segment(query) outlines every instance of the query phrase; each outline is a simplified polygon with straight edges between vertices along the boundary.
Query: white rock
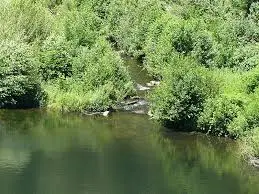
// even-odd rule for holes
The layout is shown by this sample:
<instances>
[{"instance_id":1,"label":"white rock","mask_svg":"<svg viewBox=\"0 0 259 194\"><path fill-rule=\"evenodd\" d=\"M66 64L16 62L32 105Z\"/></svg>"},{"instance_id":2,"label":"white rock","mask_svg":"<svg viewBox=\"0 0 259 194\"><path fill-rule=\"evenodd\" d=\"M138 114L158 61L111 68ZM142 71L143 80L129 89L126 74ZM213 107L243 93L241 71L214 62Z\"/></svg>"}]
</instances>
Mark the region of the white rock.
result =
<instances>
[{"instance_id":1,"label":"white rock","mask_svg":"<svg viewBox=\"0 0 259 194\"><path fill-rule=\"evenodd\" d=\"M150 82L153 86L160 85L160 82L158 81L150 81Z\"/></svg>"},{"instance_id":2,"label":"white rock","mask_svg":"<svg viewBox=\"0 0 259 194\"><path fill-rule=\"evenodd\" d=\"M149 86L147 87L152 87L160 85L160 82L158 81L151 81L145 85Z\"/></svg>"},{"instance_id":3,"label":"white rock","mask_svg":"<svg viewBox=\"0 0 259 194\"><path fill-rule=\"evenodd\" d=\"M107 117L108 115L109 117L110 111L105 111L104 113L103 111L103 116Z\"/></svg>"},{"instance_id":4,"label":"white rock","mask_svg":"<svg viewBox=\"0 0 259 194\"><path fill-rule=\"evenodd\" d=\"M150 87L154 86L150 83L145 84L149 87Z\"/></svg>"}]
</instances>

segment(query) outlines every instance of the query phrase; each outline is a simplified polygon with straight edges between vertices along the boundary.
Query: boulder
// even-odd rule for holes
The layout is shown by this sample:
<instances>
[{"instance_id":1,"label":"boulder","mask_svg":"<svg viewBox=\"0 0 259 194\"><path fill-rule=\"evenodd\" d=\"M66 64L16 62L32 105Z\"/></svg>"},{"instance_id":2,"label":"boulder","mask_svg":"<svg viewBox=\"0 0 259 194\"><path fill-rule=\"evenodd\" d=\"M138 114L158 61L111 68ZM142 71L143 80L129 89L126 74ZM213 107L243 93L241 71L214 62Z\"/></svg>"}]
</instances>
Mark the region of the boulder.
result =
<instances>
[{"instance_id":1,"label":"boulder","mask_svg":"<svg viewBox=\"0 0 259 194\"><path fill-rule=\"evenodd\" d=\"M255 167L258 168L259 168L259 158L253 157L251 158L250 159L250 164Z\"/></svg>"}]
</instances>

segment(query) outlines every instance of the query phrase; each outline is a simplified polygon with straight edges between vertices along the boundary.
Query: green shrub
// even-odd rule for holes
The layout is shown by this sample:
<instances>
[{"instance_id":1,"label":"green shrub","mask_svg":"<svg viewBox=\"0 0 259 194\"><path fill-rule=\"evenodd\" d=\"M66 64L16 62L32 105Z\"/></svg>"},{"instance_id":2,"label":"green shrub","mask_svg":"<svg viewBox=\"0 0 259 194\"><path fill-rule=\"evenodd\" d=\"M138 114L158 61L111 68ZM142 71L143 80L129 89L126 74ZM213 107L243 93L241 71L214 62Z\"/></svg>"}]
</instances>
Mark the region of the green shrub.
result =
<instances>
[{"instance_id":1,"label":"green shrub","mask_svg":"<svg viewBox=\"0 0 259 194\"><path fill-rule=\"evenodd\" d=\"M32 42L38 40L43 40L51 33L53 24L53 18L50 11L44 5L44 1L36 0L7 0L9 1L4 1L0 3L0 24L1 28L0 33L0 37L5 38L12 38L18 35L24 39L28 42Z\"/></svg>"},{"instance_id":2,"label":"green shrub","mask_svg":"<svg viewBox=\"0 0 259 194\"><path fill-rule=\"evenodd\" d=\"M177 17L175 17L167 13L165 13L152 24L149 29L145 43L144 51L145 55L145 59L144 63L149 72L155 75L157 75L161 74L161 70L170 63L170 61L175 55L179 55L173 50L172 43L173 39L172 41L173 36L172 34L177 27L184 21Z\"/></svg>"},{"instance_id":3,"label":"green shrub","mask_svg":"<svg viewBox=\"0 0 259 194\"><path fill-rule=\"evenodd\" d=\"M189 22L190 21L181 23L179 27L174 28L174 30L172 36L172 47L178 52L183 54L187 54L193 51L195 42L195 37L197 29L195 25L191 21Z\"/></svg>"},{"instance_id":4,"label":"green shrub","mask_svg":"<svg viewBox=\"0 0 259 194\"><path fill-rule=\"evenodd\" d=\"M220 43L215 45L215 55L213 60L211 64L212 67L221 68L228 68L229 58L230 60L233 54L233 45L229 45L227 46Z\"/></svg>"},{"instance_id":5,"label":"green shrub","mask_svg":"<svg viewBox=\"0 0 259 194\"><path fill-rule=\"evenodd\" d=\"M44 41L42 46L40 49L39 57L40 63L39 71L42 77L45 81L61 77L68 77L72 75L72 62L74 49L72 44L64 39L63 37L51 36Z\"/></svg>"},{"instance_id":6,"label":"green shrub","mask_svg":"<svg viewBox=\"0 0 259 194\"><path fill-rule=\"evenodd\" d=\"M250 13L249 17L252 18L257 24L259 21L259 2L255 2L251 4L250 9Z\"/></svg>"},{"instance_id":7,"label":"green shrub","mask_svg":"<svg viewBox=\"0 0 259 194\"><path fill-rule=\"evenodd\" d=\"M193 55L201 63L205 65L209 63L213 58L213 53L212 42L207 34L206 35L202 29L202 24L200 27L197 21L194 20L186 21L178 17L167 14L165 14L159 19L153 23L149 29L144 49L145 55L145 62L146 66L151 73L155 72L154 74L170 64L172 59L177 56L182 55L186 56ZM212 44L205 44L210 43Z\"/></svg>"},{"instance_id":8,"label":"green shrub","mask_svg":"<svg viewBox=\"0 0 259 194\"><path fill-rule=\"evenodd\" d=\"M124 67L120 58L111 48L109 44L102 38L90 49L85 47L80 50L77 56L73 59L72 70L72 77L60 78L47 83L44 87L49 96L48 101L48 107L55 109L66 111L101 111L106 110L111 107L117 102L123 99L134 92L133 83L126 68Z\"/></svg>"},{"instance_id":9,"label":"green shrub","mask_svg":"<svg viewBox=\"0 0 259 194\"><path fill-rule=\"evenodd\" d=\"M36 72L36 68L37 64L33 57L29 47L25 44L19 42L11 41L2 41L0 44L0 108L24 108L37 107L40 105L41 91L39 82L37 78Z\"/></svg>"},{"instance_id":10,"label":"green shrub","mask_svg":"<svg viewBox=\"0 0 259 194\"><path fill-rule=\"evenodd\" d=\"M161 2L157 0L141 0L143 1L137 0L128 1L126 0L118 1L114 0L116 1L112 1L108 7L108 12L109 12L108 16L110 35L112 35L120 48L124 50L129 54L138 57L144 54L143 51L144 44L148 30L149 28L156 19L159 18L162 13L162 9Z\"/></svg>"},{"instance_id":11,"label":"green shrub","mask_svg":"<svg viewBox=\"0 0 259 194\"><path fill-rule=\"evenodd\" d=\"M209 96L213 96L216 91L217 93L217 88L213 82L213 78L211 78L205 69L196 66L196 64L191 60L182 59L178 59L178 61L174 61L176 68L167 68L163 76L163 81L161 85L151 94L150 99L150 103L151 113L155 119L162 121L165 125L177 128L182 128L185 130L194 130L196 126L197 119L200 113L203 109L204 103Z\"/></svg>"},{"instance_id":12,"label":"green shrub","mask_svg":"<svg viewBox=\"0 0 259 194\"><path fill-rule=\"evenodd\" d=\"M211 65L212 65L213 62L216 55L215 41L213 39L212 35L211 35L207 32L200 32L195 38L193 52L192 50L192 54L198 61L198 62L206 66L207 67Z\"/></svg>"},{"instance_id":13,"label":"green shrub","mask_svg":"<svg viewBox=\"0 0 259 194\"><path fill-rule=\"evenodd\" d=\"M259 127L259 115L258 94L255 95L257 96L251 97L251 98L249 102L244 106L244 110L239 113L238 115L229 126L229 131L234 134L238 134L239 136L243 136L247 134L255 128Z\"/></svg>"},{"instance_id":14,"label":"green shrub","mask_svg":"<svg viewBox=\"0 0 259 194\"><path fill-rule=\"evenodd\" d=\"M247 13L251 13L252 9L253 9L253 5L257 3L259 1L257 0L242 0L241 2L243 3L243 7L244 7Z\"/></svg>"},{"instance_id":15,"label":"green shrub","mask_svg":"<svg viewBox=\"0 0 259 194\"><path fill-rule=\"evenodd\" d=\"M229 61L229 67L239 68L240 69L245 70L249 70L259 65L259 44L247 44L246 46L242 46L237 48L233 53L233 55L231 59Z\"/></svg>"},{"instance_id":16,"label":"green shrub","mask_svg":"<svg viewBox=\"0 0 259 194\"><path fill-rule=\"evenodd\" d=\"M203 29L205 25L200 22L194 20L190 20L186 21L178 17L167 14L165 14L150 26L147 36L144 49L145 55L145 65L150 72L154 74L160 74L159 71L170 64L172 59L180 55L189 56L193 56L201 64L207 67L213 65L216 54L216 43L210 33Z\"/></svg>"},{"instance_id":17,"label":"green shrub","mask_svg":"<svg viewBox=\"0 0 259 194\"><path fill-rule=\"evenodd\" d=\"M115 88L119 89L123 89L129 83L131 79L127 69L123 66L123 62L118 54L114 52L109 44L104 38L100 38L96 43L91 49L85 48L82 49L80 54L74 59L73 66L73 73L75 78L85 81L85 87L92 89L96 87L104 85L109 82L111 82ZM131 91L131 84L129 84L129 88ZM120 96L118 93L118 97ZM126 92L127 90L123 91Z\"/></svg>"},{"instance_id":18,"label":"green shrub","mask_svg":"<svg viewBox=\"0 0 259 194\"><path fill-rule=\"evenodd\" d=\"M67 8L62 8L64 9L60 11L60 15L61 21L58 20L58 22L61 22L64 29L64 34L67 40L71 41L78 45L82 46L86 46L90 47L94 44L96 40L101 34L102 25L101 20L95 13L90 6L82 6L84 7L75 8L71 10L67 10ZM56 30L60 30L59 28Z\"/></svg>"},{"instance_id":19,"label":"green shrub","mask_svg":"<svg viewBox=\"0 0 259 194\"><path fill-rule=\"evenodd\" d=\"M259 127L257 127L253 129L251 133L243 138L242 138L245 143L245 146L243 146L244 154L247 155L258 157L259 157Z\"/></svg>"},{"instance_id":20,"label":"green shrub","mask_svg":"<svg viewBox=\"0 0 259 194\"><path fill-rule=\"evenodd\" d=\"M245 88L247 93L250 94L255 92L259 85L259 68L256 68L247 73L245 81L245 84L246 88Z\"/></svg>"},{"instance_id":21,"label":"green shrub","mask_svg":"<svg viewBox=\"0 0 259 194\"><path fill-rule=\"evenodd\" d=\"M228 98L223 96L218 96L220 97L213 98L209 98L205 103L203 111L200 115L198 121L198 127L201 131L215 135L221 136L223 135L227 135L236 136L236 134L232 134L228 131L228 127L229 125L237 115L241 108L242 103L239 102L235 100L229 99Z\"/></svg>"},{"instance_id":22,"label":"green shrub","mask_svg":"<svg viewBox=\"0 0 259 194\"><path fill-rule=\"evenodd\" d=\"M114 98L114 93L115 87L110 83L106 83L106 84L96 88L93 90L88 90L84 88L85 84L83 81L76 81L70 78L67 78L63 80L57 80L51 83L52 84L47 84L44 88L48 96L47 108L54 110L66 112L82 112L89 111L93 112L106 110L113 106L116 101Z\"/></svg>"}]
</instances>

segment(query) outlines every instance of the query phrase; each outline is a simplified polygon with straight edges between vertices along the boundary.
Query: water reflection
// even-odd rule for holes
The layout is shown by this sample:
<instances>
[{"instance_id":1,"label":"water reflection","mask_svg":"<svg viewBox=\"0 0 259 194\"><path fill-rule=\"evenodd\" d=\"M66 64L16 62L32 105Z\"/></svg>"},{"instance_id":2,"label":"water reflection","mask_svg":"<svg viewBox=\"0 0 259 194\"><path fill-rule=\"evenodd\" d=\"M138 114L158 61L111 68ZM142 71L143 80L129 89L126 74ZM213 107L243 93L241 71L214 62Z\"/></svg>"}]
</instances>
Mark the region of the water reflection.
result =
<instances>
[{"instance_id":1,"label":"water reflection","mask_svg":"<svg viewBox=\"0 0 259 194\"><path fill-rule=\"evenodd\" d=\"M210 138L198 135L170 134L161 134L159 125L149 121L147 117L120 113L108 118L98 117L87 117L72 115L62 115L35 110L29 111L0 111L0 118L0 193L9 194L70 194L75 193L79 194L92 193L108 194L157 193L169 194L174 193L191 193L195 194L210 193L259 193L259 174L243 162L237 154L238 144L225 139Z\"/></svg>"},{"instance_id":2,"label":"water reflection","mask_svg":"<svg viewBox=\"0 0 259 194\"><path fill-rule=\"evenodd\" d=\"M178 134L180 133L170 134L170 137L166 137L158 133L154 133L152 136L152 145L157 154L157 158L162 162L163 169L168 181L168 185L171 186L173 191L177 193L191 193L195 194L208 193L212 194L225 193L258 193L259 189L258 179L259 177L259 172L256 171L246 163L238 153L239 145L235 142L225 139L212 137L208 137L203 135Z\"/></svg>"}]
</instances>

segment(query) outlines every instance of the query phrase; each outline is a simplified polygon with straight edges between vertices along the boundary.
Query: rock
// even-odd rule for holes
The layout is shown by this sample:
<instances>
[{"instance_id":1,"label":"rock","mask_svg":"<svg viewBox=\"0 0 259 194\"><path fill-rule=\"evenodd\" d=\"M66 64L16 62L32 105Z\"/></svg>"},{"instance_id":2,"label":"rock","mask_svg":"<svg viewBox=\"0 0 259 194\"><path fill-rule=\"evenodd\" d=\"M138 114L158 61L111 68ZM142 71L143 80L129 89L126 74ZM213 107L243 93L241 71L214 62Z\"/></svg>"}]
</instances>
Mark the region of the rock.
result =
<instances>
[{"instance_id":1,"label":"rock","mask_svg":"<svg viewBox=\"0 0 259 194\"><path fill-rule=\"evenodd\" d=\"M138 96L137 96L133 96L129 98L132 100L138 100L142 98Z\"/></svg>"},{"instance_id":2,"label":"rock","mask_svg":"<svg viewBox=\"0 0 259 194\"><path fill-rule=\"evenodd\" d=\"M139 84L137 84L137 90L142 91L150 90L150 88L148 87L143 86Z\"/></svg>"},{"instance_id":3,"label":"rock","mask_svg":"<svg viewBox=\"0 0 259 194\"><path fill-rule=\"evenodd\" d=\"M146 84L148 87L152 87L154 86L150 83L146 83Z\"/></svg>"},{"instance_id":4,"label":"rock","mask_svg":"<svg viewBox=\"0 0 259 194\"><path fill-rule=\"evenodd\" d=\"M250 164L255 167L258 168L259 168L259 158L253 157L251 158L250 159Z\"/></svg>"},{"instance_id":5,"label":"rock","mask_svg":"<svg viewBox=\"0 0 259 194\"><path fill-rule=\"evenodd\" d=\"M134 100L130 101L126 101L121 103L121 104L126 105L132 105L138 103L139 100Z\"/></svg>"},{"instance_id":6,"label":"rock","mask_svg":"<svg viewBox=\"0 0 259 194\"><path fill-rule=\"evenodd\" d=\"M145 99L141 98L137 99L133 99L135 100L129 99L127 100L120 103L120 105L119 103L115 109L124 111L128 111L139 114L146 114L148 110L148 103Z\"/></svg>"},{"instance_id":7,"label":"rock","mask_svg":"<svg viewBox=\"0 0 259 194\"><path fill-rule=\"evenodd\" d=\"M160 85L160 82L158 81L151 81L145 85L149 86L147 87L152 87Z\"/></svg>"},{"instance_id":8,"label":"rock","mask_svg":"<svg viewBox=\"0 0 259 194\"><path fill-rule=\"evenodd\" d=\"M133 105L138 106L144 106L148 105L148 102L146 100L142 99L141 99L136 103Z\"/></svg>"},{"instance_id":9,"label":"rock","mask_svg":"<svg viewBox=\"0 0 259 194\"><path fill-rule=\"evenodd\" d=\"M101 114L106 117L109 116L110 112L111 111L106 111Z\"/></svg>"},{"instance_id":10,"label":"rock","mask_svg":"<svg viewBox=\"0 0 259 194\"><path fill-rule=\"evenodd\" d=\"M155 86L160 85L160 82L158 81L151 81L150 83Z\"/></svg>"}]
</instances>

